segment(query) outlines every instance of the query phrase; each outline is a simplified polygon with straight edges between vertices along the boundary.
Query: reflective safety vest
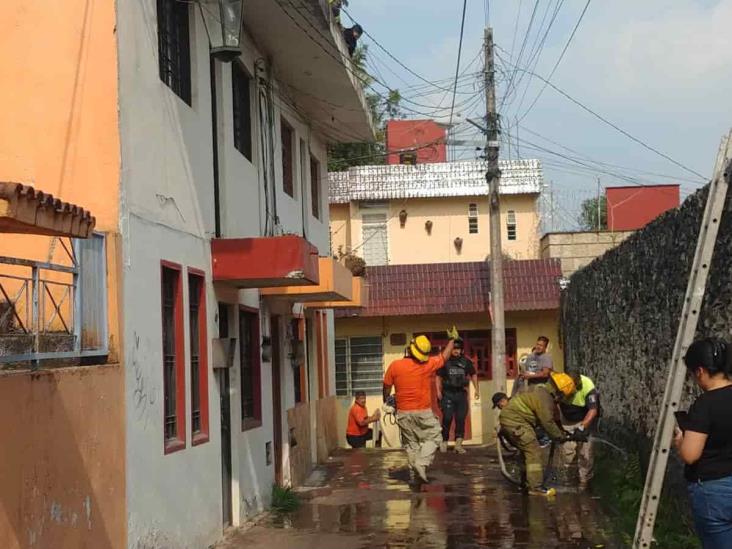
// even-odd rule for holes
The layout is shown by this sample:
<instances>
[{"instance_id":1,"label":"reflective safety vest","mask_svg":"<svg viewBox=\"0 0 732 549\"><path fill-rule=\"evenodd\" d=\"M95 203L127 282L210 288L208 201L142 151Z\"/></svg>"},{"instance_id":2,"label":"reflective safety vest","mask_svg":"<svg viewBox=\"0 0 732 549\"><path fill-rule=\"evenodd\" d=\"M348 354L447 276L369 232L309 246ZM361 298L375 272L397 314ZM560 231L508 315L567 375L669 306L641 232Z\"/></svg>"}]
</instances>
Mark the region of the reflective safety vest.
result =
<instances>
[{"instance_id":1,"label":"reflective safety vest","mask_svg":"<svg viewBox=\"0 0 732 549\"><path fill-rule=\"evenodd\" d=\"M592 406L597 409L599 418L600 410L599 396L594 384L591 379L581 374L581 388L573 395L571 399L560 401L560 408L565 419L570 422L578 422L582 420Z\"/></svg>"},{"instance_id":2,"label":"reflective safety vest","mask_svg":"<svg viewBox=\"0 0 732 549\"><path fill-rule=\"evenodd\" d=\"M580 375L581 381L581 389L576 392L568 403L573 406L582 407L582 408L586 407L586 400L589 393L595 389L595 386L591 379L583 375Z\"/></svg>"}]
</instances>

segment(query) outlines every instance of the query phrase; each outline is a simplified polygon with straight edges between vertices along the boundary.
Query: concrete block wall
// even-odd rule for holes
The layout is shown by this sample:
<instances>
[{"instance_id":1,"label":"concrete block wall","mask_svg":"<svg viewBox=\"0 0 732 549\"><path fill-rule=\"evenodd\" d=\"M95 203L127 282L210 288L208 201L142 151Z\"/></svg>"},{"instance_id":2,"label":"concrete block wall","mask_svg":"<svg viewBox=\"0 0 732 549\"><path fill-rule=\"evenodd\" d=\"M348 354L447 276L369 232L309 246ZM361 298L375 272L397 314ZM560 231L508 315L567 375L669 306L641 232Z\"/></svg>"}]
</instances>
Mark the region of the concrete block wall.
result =
<instances>
[{"instance_id":1,"label":"concrete block wall","mask_svg":"<svg viewBox=\"0 0 732 549\"><path fill-rule=\"evenodd\" d=\"M630 236L619 246L574 274L562 298L562 328L567 368L589 374L599 387L604 414L604 426L617 438L630 437L642 445L653 439L685 292L707 194L705 188L688 198L679 209L667 212L643 229ZM732 257L732 215L726 211L722 219L696 336L729 336L732 329L732 279L729 275L729 264ZM685 390L682 408L690 403L697 389L689 382Z\"/></svg>"},{"instance_id":2,"label":"concrete block wall","mask_svg":"<svg viewBox=\"0 0 732 549\"><path fill-rule=\"evenodd\" d=\"M590 231L586 232L556 233L547 233L540 240L540 258L560 258L563 276L569 276L619 244L632 234L632 231L611 232L605 231Z\"/></svg>"}]
</instances>

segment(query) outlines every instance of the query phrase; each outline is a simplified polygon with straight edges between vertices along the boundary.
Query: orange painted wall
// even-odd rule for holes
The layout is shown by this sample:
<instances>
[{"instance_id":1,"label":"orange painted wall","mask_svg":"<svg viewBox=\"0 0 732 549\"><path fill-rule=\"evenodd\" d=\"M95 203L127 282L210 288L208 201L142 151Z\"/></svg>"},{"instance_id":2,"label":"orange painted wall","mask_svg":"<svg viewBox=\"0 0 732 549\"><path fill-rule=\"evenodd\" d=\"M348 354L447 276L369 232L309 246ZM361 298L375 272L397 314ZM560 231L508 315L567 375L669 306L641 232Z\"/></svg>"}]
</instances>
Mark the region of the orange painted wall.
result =
<instances>
[{"instance_id":1,"label":"orange painted wall","mask_svg":"<svg viewBox=\"0 0 732 549\"><path fill-rule=\"evenodd\" d=\"M97 220L96 230L107 233L110 363L120 360L118 273L120 263L119 210L120 154L118 113L115 3L104 0L65 0L59 3L42 0L0 1L0 75L0 181L18 181L90 210ZM0 548L31 547L120 548L126 546L124 383L121 365L111 365L19 374L0 374L0 411L7 420L0 427ZM63 252L46 237L0 233L0 255L62 262Z\"/></svg>"},{"instance_id":2,"label":"orange painted wall","mask_svg":"<svg viewBox=\"0 0 732 549\"><path fill-rule=\"evenodd\" d=\"M118 360L117 303L117 246L119 227L120 148L118 114L118 83L115 3L102 0L65 0L59 3L40 0L0 2L0 75L4 76L0 90L0 180L21 182L90 210L97 220L96 230L108 233L109 334L113 360ZM66 254L52 238L32 235L0 234L0 255L68 264ZM30 270L0 266L0 273L28 276Z\"/></svg>"},{"instance_id":3,"label":"orange painted wall","mask_svg":"<svg viewBox=\"0 0 732 549\"><path fill-rule=\"evenodd\" d=\"M93 548L116 549L126 546L124 410L119 404L123 401L123 370L119 364L97 367L61 369L33 374L5 375L0 380L0 417L6 418L0 425L0 508L0 546L4 549L29 548Z\"/></svg>"},{"instance_id":4,"label":"orange painted wall","mask_svg":"<svg viewBox=\"0 0 732 549\"><path fill-rule=\"evenodd\" d=\"M40 0L0 2L0 72L3 76L0 99L0 180L23 182L91 210L97 218L97 230L105 231L117 228L120 154L117 109L117 54L115 31L115 3L102 0L65 0L59 3Z\"/></svg>"}]
</instances>

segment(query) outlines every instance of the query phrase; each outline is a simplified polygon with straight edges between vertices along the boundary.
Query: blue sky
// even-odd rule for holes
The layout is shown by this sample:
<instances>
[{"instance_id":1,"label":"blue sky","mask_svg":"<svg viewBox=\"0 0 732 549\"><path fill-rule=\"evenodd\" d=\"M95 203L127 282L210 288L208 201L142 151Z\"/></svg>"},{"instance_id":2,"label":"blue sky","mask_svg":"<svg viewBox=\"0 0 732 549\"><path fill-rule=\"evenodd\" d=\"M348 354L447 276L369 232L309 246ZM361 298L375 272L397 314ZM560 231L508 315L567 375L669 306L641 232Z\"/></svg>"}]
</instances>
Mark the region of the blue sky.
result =
<instances>
[{"instance_id":1,"label":"blue sky","mask_svg":"<svg viewBox=\"0 0 732 549\"><path fill-rule=\"evenodd\" d=\"M592 0L579 28L551 82L582 103L636 137L699 174L709 177L721 136L732 126L732 37L728 25L732 18L732 0ZM683 198L703 183L701 178L642 147L587 113L548 86L529 113L525 113L543 85L540 80L518 72L512 77L512 68L517 64L526 68L530 58L537 64L532 71L547 78L565 45L587 0L494 0L490 2L490 22L498 49L498 98L503 129L502 158L513 157L542 159L547 183L551 181L557 207L554 229L573 229L580 200L596 195L598 175L603 187L641 183L681 183ZM415 72L444 88L451 88L455 71L462 5L461 0L351 0L347 11L380 43ZM468 0L461 68L466 71L460 82L453 118L456 140L479 140L481 135L463 120L482 116L485 111L481 82L483 30L486 24L486 0ZM448 122L452 95L426 84L400 67L366 35L362 42L369 44L370 70L391 88L399 89L407 99L404 106ZM473 146L456 150L457 158L475 158ZM542 48L538 47L557 6L557 14ZM519 55L535 5L537 9L519 62ZM574 157L586 165L581 166L554 153ZM516 119L526 116L518 123L518 151L516 145ZM507 83L512 82L511 93L506 96Z\"/></svg>"}]
</instances>

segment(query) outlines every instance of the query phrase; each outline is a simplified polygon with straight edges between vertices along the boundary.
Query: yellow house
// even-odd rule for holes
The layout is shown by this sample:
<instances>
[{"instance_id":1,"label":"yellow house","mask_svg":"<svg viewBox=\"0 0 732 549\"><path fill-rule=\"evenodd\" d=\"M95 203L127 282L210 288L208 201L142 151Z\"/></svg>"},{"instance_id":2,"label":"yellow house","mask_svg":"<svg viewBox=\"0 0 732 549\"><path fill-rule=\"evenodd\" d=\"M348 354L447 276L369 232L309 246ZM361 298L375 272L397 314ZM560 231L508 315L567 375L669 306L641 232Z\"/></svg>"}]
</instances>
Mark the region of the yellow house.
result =
<instances>
[{"instance_id":1,"label":"yellow house","mask_svg":"<svg viewBox=\"0 0 732 549\"><path fill-rule=\"evenodd\" d=\"M334 255L353 254L363 258L368 266L425 263L484 261L489 253L489 228L487 187L484 161L458 162L410 165L358 166L345 171L329 174L330 194L331 242ZM500 182L502 242L505 255L513 259L534 259L539 257L539 215L538 202L542 188L542 170L538 160L501 161L502 178Z\"/></svg>"},{"instance_id":2,"label":"yellow house","mask_svg":"<svg viewBox=\"0 0 732 549\"><path fill-rule=\"evenodd\" d=\"M489 265L486 261L373 267L366 270L369 289L366 307L341 310L336 313L335 361L336 365L336 395L347 397L359 390L366 390L369 410L380 407L382 378L385 368L394 360L402 357L408 342L417 334L428 334L436 351L446 342L446 329L455 323L465 343L465 353L476 365L482 397L477 401L470 390L470 427L466 433L466 441L479 444L490 440L492 429L490 409L491 383L491 338ZM563 358L558 346L558 312L561 272L559 259L538 260L513 260L504 263L505 301L506 308L507 378L515 379L521 357L531 352L537 337L543 335L550 339L550 352L556 369L563 369ZM399 445L395 427L382 422L384 437L382 444L389 446ZM345 416L350 400L341 403L343 414L341 431L345 431Z\"/></svg>"},{"instance_id":3,"label":"yellow house","mask_svg":"<svg viewBox=\"0 0 732 549\"><path fill-rule=\"evenodd\" d=\"M368 293L365 307L336 311L336 393L341 397L339 427L344 444L347 413L354 391L365 390L370 411L380 406L383 373L391 361L401 357L409 341L417 334L428 334L436 350L446 341L445 330L455 323L464 339L466 355L474 361L479 375L481 398L477 401L470 390L470 421L465 440L479 444L491 440L491 339L488 217L484 162L457 162L453 163L356 167L342 173L330 174L331 238L334 256L365 258ZM563 369L563 356L557 344L561 265L559 259L539 259L539 226L538 201L542 187L541 165L536 160L501 162L501 220L503 249L510 260L504 263L508 379L516 378L520 357L530 353L538 335L548 336L555 369ZM382 420L382 446L400 445L396 426Z\"/></svg>"}]
</instances>

